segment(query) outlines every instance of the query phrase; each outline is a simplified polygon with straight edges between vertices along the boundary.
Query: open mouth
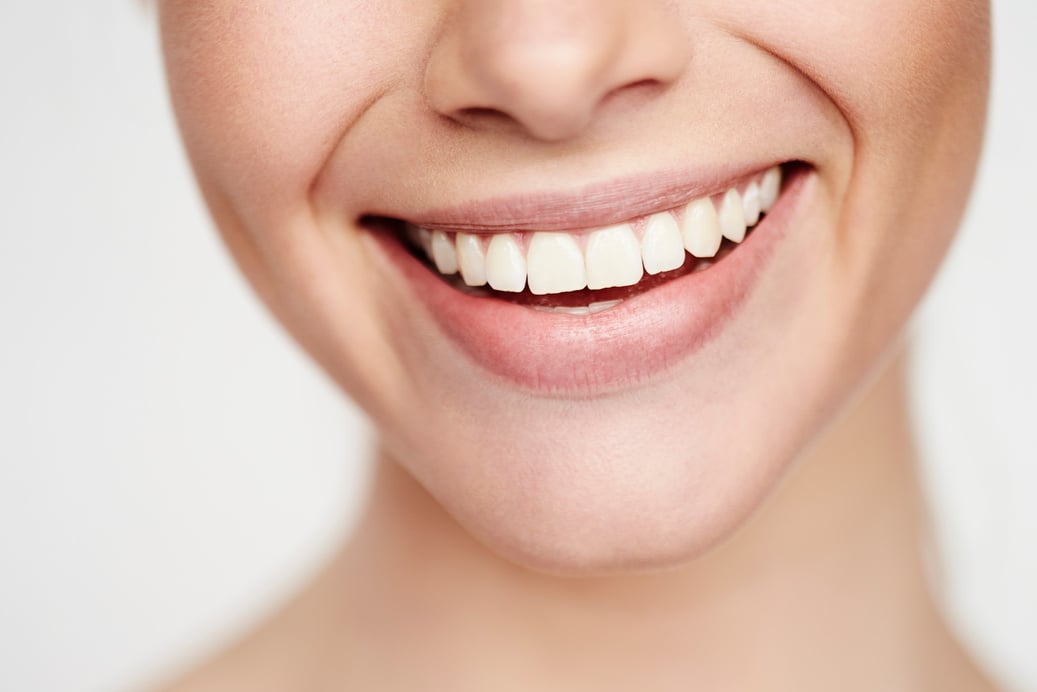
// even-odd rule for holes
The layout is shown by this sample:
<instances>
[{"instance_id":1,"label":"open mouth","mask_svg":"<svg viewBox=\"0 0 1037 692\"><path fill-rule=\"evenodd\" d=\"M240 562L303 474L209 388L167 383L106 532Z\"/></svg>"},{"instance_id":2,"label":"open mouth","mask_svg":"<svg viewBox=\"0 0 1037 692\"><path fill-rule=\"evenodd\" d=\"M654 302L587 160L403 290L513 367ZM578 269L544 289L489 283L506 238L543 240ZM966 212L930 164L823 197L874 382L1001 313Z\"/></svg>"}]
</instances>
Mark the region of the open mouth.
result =
<instances>
[{"instance_id":1,"label":"open mouth","mask_svg":"<svg viewBox=\"0 0 1037 692\"><path fill-rule=\"evenodd\" d=\"M779 266L788 267L790 254L776 252L810 203L815 178L811 164L794 161L759 169L689 200L676 194L624 222L602 225L583 224L567 231L563 215L543 214L543 228L519 214L493 215L499 205L476 207L474 214L433 212L443 220L416 223L386 216L366 215L361 220L386 268L399 278L407 309L392 313L393 324L404 334L413 334L414 322L428 320L438 328L422 331L429 339L400 338L418 362L440 357L438 333L464 358L519 388L545 396L592 397L650 382L718 338L737 315L777 257ZM575 220L587 216L577 199L573 207ZM573 198L560 195L558 209ZM449 356L443 363L460 362Z\"/></svg>"},{"instance_id":2,"label":"open mouth","mask_svg":"<svg viewBox=\"0 0 1037 692\"><path fill-rule=\"evenodd\" d=\"M717 194L694 199L682 205L603 228L560 231L469 233L398 222L393 225L410 252L457 290L476 296L497 298L541 311L589 316L616 307L625 300L685 275L705 270L732 252L779 200L784 173L781 166L773 166Z\"/></svg>"}]
</instances>

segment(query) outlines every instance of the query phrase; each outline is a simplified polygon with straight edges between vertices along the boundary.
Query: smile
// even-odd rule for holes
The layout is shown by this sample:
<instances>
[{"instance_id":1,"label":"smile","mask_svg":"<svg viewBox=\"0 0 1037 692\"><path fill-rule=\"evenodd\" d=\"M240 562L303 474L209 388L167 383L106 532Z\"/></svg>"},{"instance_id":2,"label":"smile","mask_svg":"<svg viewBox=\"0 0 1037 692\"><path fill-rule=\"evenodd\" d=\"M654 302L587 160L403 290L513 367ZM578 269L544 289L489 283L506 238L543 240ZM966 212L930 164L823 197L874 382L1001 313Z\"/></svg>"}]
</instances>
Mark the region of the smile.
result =
<instances>
[{"instance_id":1,"label":"smile","mask_svg":"<svg viewBox=\"0 0 1037 692\"><path fill-rule=\"evenodd\" d=\"M583 224L578 212L571 232L553 216L520 225L507 215L458 214L439 222L373 221L366 225L387 270L401 278L411 316L435 328L418 330L430 337L438 331L459 356L504 381L541 396L592 397L642 385L698 352L726 331L751 295L811 193L814 175L812 166L795 162L752 170L700 193L665 200L654 209L623 222ZM414 330L413 324L401 316L401 329Z\"/></svg>"},{"instance_id":2,"label":"smile","mask_svg":"<svg viewBox=\"0 0 1037 692\"><path fill-rule=\"evenodd\" d=\"M700 271L710 266L725 245L739 244L779 199L782 175L780 167L775 166L720 194L697 198L681 206L610 226L581 232L543 231L539 232L471 233L434 230L410 224L406 226L408 240L433 266L457 288L476 295L528 292L531 296L555 296L580 292L578 296L567 296L568 303L542 300L523 301L534 307L578 314L591 314L617 305L622 299L598 300L594 294L604 289L652 285L651 277L680 270L688 263L687 271Z\"/></svg>"}]
</instances>

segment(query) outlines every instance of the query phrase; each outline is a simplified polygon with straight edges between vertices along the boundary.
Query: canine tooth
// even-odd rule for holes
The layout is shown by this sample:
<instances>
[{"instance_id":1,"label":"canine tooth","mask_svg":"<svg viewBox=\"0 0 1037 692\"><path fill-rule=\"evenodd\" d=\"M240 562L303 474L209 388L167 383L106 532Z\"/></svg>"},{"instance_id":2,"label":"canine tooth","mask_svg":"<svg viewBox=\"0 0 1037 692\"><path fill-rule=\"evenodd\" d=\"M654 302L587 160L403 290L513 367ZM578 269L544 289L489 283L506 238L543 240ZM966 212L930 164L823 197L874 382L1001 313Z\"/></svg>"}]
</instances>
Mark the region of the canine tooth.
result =
<instances>
[{"instance_id":1,"label":"canine tooth","mask_svg":"<svg viewBox=\"0 0 1037 692\"><path fill-rule=\"evenodd\" d=\"M780 192L782 174L780 167L776 166L767 170L763 176L760 185L760 207L762 212L766 212L770 210L776 202Z\"/></svg>"},{"instance_id":2,"label":"canine tooth","mask_svg":"<svg viewBox=\"0 0 1037 692\"><path fill-rule=\"evenodd\" d=\"M622 224L595 231L588 236L586 248L587 288L594 289L634 285L643 278L644 271L641 255L641 248L629 224Z\"/></svg>"},{"instance_id":3,"label":"canine tooth","mask_svg":"<svg viewBox=\"0 0 1037 692\"><path fill-rule=\"evenodd\" d=\"M651 275L675 269L681 266L685 259L685 249L680 230L674 217L671 213L665 212L652 215L649 220L641 242L641 254L645 271Z\"/></svg>"},{"instance_id":4,"label":"canine tooth","mask_svg":"<svg viewBox=\"0 0 1037 692\"><path fill-rule=\"evenodd\" d=\"M530 239L527 255L528 281L530 291L538 295L558 293L579 290L587 286L587 280L582 253L573 236L567 233L551 232L535 232Z\"/></svg>"},{"instance_id":5,"label":"canine tooth","mask_svg":"<svg viewBox=\"0 0 1037 692\"><path fill-rule=\"evenodd\" d=\"M462 233L456 233L456 250L461 277L467 286L484 286L487 282L485 261L485 254L481 240L477 235Z\"/></svg>"},{"instance_id":6,"label":"canine tooth","mask_svg":"<svg viewBox=\"0 0 1037 692\"><path fill-rule=\"evenodd\" d=\"M755 226L759 220L761 211L760 202L760 190L757 182L751 182L747 187L742 198L742 203L746 226L750 227Z\"/></svg>"},{"instance_id":7,"label":"canine tooth","mask_svg":"<svg viewBox=\"0 0 1037 692\"><path fill-rule=\"evenodd\" d=\"M746 222L741 197L736 189L732 188L727 191L723 198L719 215L722 235L735 243L739 243L744 239L746 230Z\"/></svg>"},{"instance_id":8,"label":"canine tooth","mask_svg":"<svg viewBox=\"0 0 1037 692\"><path fill-rule=\"evenodd\" d=\"M707 197L693 201L686 207L683 225L683 242L687 251L697 258L714 257L721 246L722 238L719 218L711 200Z\"/></svg>"},{"instance_id":9,"label":"canine tooth","mask_svg":"<svg viewBox=\"0 0 1037 692\"><path fill-rule=\"evenodd\" d=\"M491 239L488 245L485 258L485 271L487 280L491 287L499 291L514 292L520 292L524 289L526 281L526 260L516 240L512 234L495 234Z\"/></svg>"},{"instance_id":10,"label":"canine tooth","mask_svg":"<svg viewBox=\"0 0 1037 692\"><path fill-rule=\"evenodd\" d=\"M437 230L432 233L431 242L432 257L437 267L438 271L442 274L449 275L457 273L458 269L458 260L455 249L454 243L448 235L442 231Z\"/></svg>"}]
</instances>

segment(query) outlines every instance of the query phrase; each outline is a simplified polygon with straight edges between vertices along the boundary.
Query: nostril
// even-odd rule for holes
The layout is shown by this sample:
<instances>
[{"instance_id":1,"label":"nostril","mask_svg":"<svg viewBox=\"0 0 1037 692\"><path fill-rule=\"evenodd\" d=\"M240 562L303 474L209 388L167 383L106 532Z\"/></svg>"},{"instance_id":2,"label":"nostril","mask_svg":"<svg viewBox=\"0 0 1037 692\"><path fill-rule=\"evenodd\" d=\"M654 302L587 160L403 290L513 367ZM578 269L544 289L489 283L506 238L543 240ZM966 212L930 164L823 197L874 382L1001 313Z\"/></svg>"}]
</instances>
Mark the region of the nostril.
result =
<instances>
[{"instance_id":1,"label":"nostril","mask_svg":"<svg viewBox=\"0 0 1037 692\"><path fill-rule=\"evenodd\" d=\"M654 79L644 79L621 85L613 89L602 97L599 106L608 101L622 100L627 99L637 101L650 98L655 95L666 89L666 84Z\"/></svg>"},{"instance_id":2,"label":"nostril","mask_svg":"<svg viewBox=\"0 0 1037 692\"><path fill-rule=\"evenodd\" d=\"M514 118L502 110L488 107L464 107L456 110L450 117L457 122L463 125L477 129L482 128L497 128L516 125Z\"/></svg>"},{"instance_id":3,"label":"nostril","mask_svg":"<svg viewBox=\"0 0 1037 692\"><path fill-rule=\"evenodd\" d=\"M642 79L619 87L613 90L612 92L624 90L641 90L660 86L659 80L653 79Z\"/></svg>"},{"instance_id":4,"label":"nostril","mask_svg":"<svg viewBox=\"0 0 1037 692\"><path fill-rule=\"evenodd\" d=\"M497 120L510 118L510 116L498 109L483 107L467 107L457 110L457 115L465 119L476 120L496 119Z\"/></svg>"}]
</instances>

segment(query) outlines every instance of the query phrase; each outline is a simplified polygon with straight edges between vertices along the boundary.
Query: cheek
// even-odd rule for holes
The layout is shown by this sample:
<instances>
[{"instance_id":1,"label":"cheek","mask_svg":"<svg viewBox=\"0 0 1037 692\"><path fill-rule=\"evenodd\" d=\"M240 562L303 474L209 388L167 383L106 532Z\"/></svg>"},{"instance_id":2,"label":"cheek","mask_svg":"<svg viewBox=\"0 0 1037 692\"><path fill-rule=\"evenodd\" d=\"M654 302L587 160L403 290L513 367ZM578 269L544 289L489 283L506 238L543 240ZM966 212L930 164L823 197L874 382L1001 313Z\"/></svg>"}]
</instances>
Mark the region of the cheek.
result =
<instances>
[{"instance_id":1,"label":"cheek","mask_svg":"<svg viewBox=\"0 0 1037 692\"><path fill-rule=\"evenodd\" d=\"M164 52L172 99L184 141L202 191L224 239L244 273L265 302L307 351L369 410L379 407L377 391L396 391L383 375L393 369L371 363L387 351L364 279L368 270L356 234L343 227L353 221L349 209L332 221L317 218L311 198L313 187L330 153L372 103L409 71L414 59L404 51L421 51L429 20L423 3L304 0L288 3L269 0L162 1L159 6ZM366 363L362 373L352 363Z\"/></svg>"},{"instance_id":2,"label":"cheek","mask_svg":"<svg viewBox=\"0 0 1037 692\"><path fill-rule=\"evenodd\" d=\"M899 330L930 282L953 237L966 202L979 155L989 80L989 3L972 0L933 3L916 0L883 0L867 3L840 0L816 4L797 18L799 41L788 41L786 28L793 17L786 6L769 4L772 21L759 24L776 28L774 35L761 34L760 41L803 71L825 91L842 112L853 134L852 170L834 233L834 253L828 280L830 333L844 335L846 353L862 362L875 357Z\"/></svg>"},{"instance_id":3,"label":"cheek","mask_svg":"<svg viewBox=\"0 0 1037 692\"><path fill-rule=\"evenodd\" d=\"M966 203L980 152L989 78L989 29L985 3L952 2L921 5L906 3L897 25L903 27L875 48L887 56L861 79L874 79L875 88L862 83L861 92L873 98L862 98L853 111L860 118L854 191L847 199L843 218L841 267L861 287L857 295L863 324L878 323L875 329L904 320L928 285L954 235Z\"/></svg>"},{"instance_id":4,"label":"cheek","mask_svg":"<svg viewBox=\"0 0 1037 692\"><path fill-rule=\"evenodd\" d=\"M985 0L879 0L863 3L852 0L836 0L828 2L717 3L716 12L728 14L733 23L738 15L754 17L751 23L742 21L744 34L805 74L829 95L864 140L884 138L904 129L904 115L922 116L929 110L940 107L947 96L981 77L975 67L985 64L989 48L989 3Z\"/></svg>"},{"instance_id":5,"label":"cheek","mask_svg":"<svg viewBox=\"0 0 1037 692\"><path fill-rule=\"evenodd\" d=\"M304 201L329 152L361 114L400 75L408 61L401 46L420 51L423 26L420 8L408 8L408 22L403 22L401 3L383 2L304 0L289 3L270 0L186 2L167 1L160 4L163 41L173 101L189 152L203 186L217 188L260 229L265 212Z\"/></svg>"}]
</instances>

